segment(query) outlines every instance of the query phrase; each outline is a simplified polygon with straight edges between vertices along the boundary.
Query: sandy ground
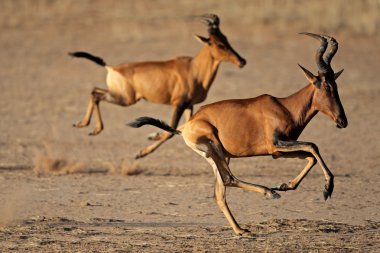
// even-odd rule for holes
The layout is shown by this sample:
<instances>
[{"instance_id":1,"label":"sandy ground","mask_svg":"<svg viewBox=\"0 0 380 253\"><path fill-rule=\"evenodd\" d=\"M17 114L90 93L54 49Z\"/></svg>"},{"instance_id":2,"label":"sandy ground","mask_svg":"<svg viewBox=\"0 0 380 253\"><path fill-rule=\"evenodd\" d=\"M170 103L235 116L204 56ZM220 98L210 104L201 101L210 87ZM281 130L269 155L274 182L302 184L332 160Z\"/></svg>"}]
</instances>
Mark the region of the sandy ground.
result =
<instances>
[{"instance_id":1,"label":"sandy ground","mask_svg":"<svg viewBox=\"0 0 380 253\"><path fill-rule=\"evenodd\" d=\"M138 130L125 127L126 123L137 117L146 115L168 120L171 112L171 107L141 102L128 108L101 103L105 130L98 137L87 136L94 126L84 129L74 129L70 125L83 117L92 86L104 87L105 70L87 61L68 57L67 51L86 50L102 57L111 64L134 61L167 59L179 55L195 55L201 46L192 36L196 33L206 35L206 29L200 22L186 18L157 18L146 23L142 17L123 23L117 19L106 22L97 21L95 16L79 18L73 15L73 19L51 20L35 25L22 24L2 28L0 43L0 85L2 93L0 106L0 252L138 252L190 251L211 252L380 252L380 170L380 140L379 129L380 107L380 87L378 81L380 49L378 39L370 37L353 37L343 33L334 34L341 46L333 62L334 69L346 68L338 81L341 97L349 122L348 128L340 131L324 114L317 115L299 139L317 143L327 164L335 176L335 189L332 199L325 202L323 198L324 176L317 165L296 191L282 193L282 199L268 200L257 194L237 189L228 189L227 199L233 213L242 226L251 230L256 236L252 238L235 237L213 199L213 172L204 160L188 148L179 137L172 139L153 154L137 162L133 161L134 154L150 142L145 137L155 129L148 127ZM226 63L222 64L206 103L229 98L245 98L267 93L281 97L291 94L307 84L296 63L300 63L315 71L314 55L318 42L298 35L298 30L290 30L288 35L275 36L269 27L253 30L248 26L222 23L221 28L233 46L249 62L243 70ZM304 166L304 161L258 157L232 160L231 168L238 177L246 181L271 186L292 180Z\"/></svg>"}]
</instances>

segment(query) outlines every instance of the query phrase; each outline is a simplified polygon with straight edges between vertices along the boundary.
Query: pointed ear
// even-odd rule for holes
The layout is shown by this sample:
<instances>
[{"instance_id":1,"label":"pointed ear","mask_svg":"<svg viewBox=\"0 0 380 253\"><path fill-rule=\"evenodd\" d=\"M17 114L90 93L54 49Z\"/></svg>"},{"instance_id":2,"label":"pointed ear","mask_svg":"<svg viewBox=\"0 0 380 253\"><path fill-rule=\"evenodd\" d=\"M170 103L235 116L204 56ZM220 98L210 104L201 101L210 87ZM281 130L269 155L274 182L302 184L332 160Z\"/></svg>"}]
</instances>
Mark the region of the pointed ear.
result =
<instances>
[{"instance_id":1,"label":"pointed ear","mask_svg":"<svg viewBox=\"0 0 380 253\"><path fill-rule=\"evenodd\" d=\"M335 73L334 74L334 80L336 80L341 74L344 70L345 69L343 69Z\"/></svg>"},{"instance_id":2,"label":"pointed ear","mask_svg":"<svg viewBox=\"0 0 380 253\"><path fill-rule=\"evenodd\" d=\"M308 70L299 64L298 64L299 66L303 71L305 75L305 76L309 82L315 85L316 85L318 80L316 76L315 76Z\"/></svg>"},{"instance_id":3,"label":"pointed ear","mask_svg":"<svg viewBox=\"0 0 380 253\"><path fill-rule=\"evenodd\" d=\"M210 43L210 39L208 38L203 37L199 35L195 35L195 37L199 42L204 43L209 45Z\"/></svg>"}]
</instances>

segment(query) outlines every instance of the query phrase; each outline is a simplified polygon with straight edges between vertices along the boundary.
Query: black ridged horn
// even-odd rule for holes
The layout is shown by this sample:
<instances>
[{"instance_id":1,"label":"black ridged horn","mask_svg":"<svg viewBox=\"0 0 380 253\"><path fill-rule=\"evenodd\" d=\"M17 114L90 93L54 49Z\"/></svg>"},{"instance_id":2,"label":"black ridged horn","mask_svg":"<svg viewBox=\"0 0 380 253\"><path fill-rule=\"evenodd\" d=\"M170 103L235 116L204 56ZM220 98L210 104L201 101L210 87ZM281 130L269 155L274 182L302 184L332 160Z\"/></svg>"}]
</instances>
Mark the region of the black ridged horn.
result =
<instances>
[{"instance_id":1,"label":"black ridged horn","mask_svg":"<svg viewBox=\"0 0 380 253\"><path fill-rule=\"evenodd\" d=\"M331 48L327 55L325 55L324 60L330 67L331 69L331 61L334 56L336 53L338 49L338 44L336 40L332 37L325 35L323 35L327 40Z\"/></svg>"},{"instance_id":2,"label":"black ridged horn","mask_svg":"<svg viewBox=\"0 0 380 253\"><path fill-rule=\"evenodd\" d=\"M219 29L220 20L218 16L217 15L208 13L209 14L204 14L200 16L204 22L205 23L208 25L209 31L211 34L214 31Z\"/></svg>"},{"instance_id":3,"label":"black ridged horn","mask_svg":"<svg viewBox=\"0 0 380 253\"><path fill-rule=\"evenodd\" d=\"M328 45L327 40L326 38L320 35L306 32L303 32L299 34L307 35L311 37L321 41L321 45L320 46L317 50L316 55L315 57L318 68L320 72L325 73L329 72L331 68L324 60L323 58L323 54L324 54L326 50Z\"/></svg>"}]
</instances>

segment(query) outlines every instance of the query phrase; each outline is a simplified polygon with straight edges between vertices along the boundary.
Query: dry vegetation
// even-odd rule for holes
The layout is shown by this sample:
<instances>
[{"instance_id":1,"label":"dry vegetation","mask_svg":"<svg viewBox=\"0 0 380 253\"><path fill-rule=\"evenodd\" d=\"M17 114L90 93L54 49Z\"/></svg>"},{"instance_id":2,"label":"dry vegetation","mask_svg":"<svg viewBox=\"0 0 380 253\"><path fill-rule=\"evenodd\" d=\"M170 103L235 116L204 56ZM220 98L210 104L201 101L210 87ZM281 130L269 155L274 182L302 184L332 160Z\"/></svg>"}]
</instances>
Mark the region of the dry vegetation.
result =
<instances>
[{"instance_id":1,"label":"dry vegetation","mask_svg":"<svg viewBox=\"0 0 380 253\"><path fill-rule=\"evenodd\" d=\"M97 165L98 166L92 166L88 164L78 161L63 158L63 154L59 155L54 152L49 144L46 141L44 144L44 149L35 154L33 161L33 170L36 175L39 176L50 174L60 175L78 173L99 173L117 175L130 176L142 174L144 170L138 163L129 161L122 158L120 162L114 161L107 161Z\"/></svg>"}]
</instances>

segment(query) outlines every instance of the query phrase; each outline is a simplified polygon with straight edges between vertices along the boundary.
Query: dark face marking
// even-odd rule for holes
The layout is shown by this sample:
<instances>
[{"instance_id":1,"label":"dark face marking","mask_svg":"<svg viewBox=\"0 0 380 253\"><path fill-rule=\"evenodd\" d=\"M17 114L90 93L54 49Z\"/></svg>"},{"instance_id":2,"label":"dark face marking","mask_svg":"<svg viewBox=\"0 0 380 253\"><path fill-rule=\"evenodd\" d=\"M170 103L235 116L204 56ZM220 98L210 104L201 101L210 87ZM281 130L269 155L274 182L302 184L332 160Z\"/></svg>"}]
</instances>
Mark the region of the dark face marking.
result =
<instances>
[{"instance_id":1,"label":"dark face marking","mask_svg":"<svg viewBox=\"0 0 380 253\"><path fill-rule=\"evenodd\" d=\"M320 73L317 78L319 82L318 88L316 92L315 100L317 109L328 116L336 123L338 128L345 128L348 124L344 109L339 97L338 88L334 78L334 74L324 73Z\"/></svg>"},{"instance_id":2,"label":"dark face marking","mask_svg":"<svg viewBox=\"0 0 380 253\"><path fill-rule=\"evenodd\" d=\"M228 62L235 64L241 68L242 67L246 64L246 60L239 55L232 47L225 36L222 33L219 29L211 33L209 41L210 41L210 46L212 50L213 57L217 58L216 59Z\"/></svg>"}]
</instances>

